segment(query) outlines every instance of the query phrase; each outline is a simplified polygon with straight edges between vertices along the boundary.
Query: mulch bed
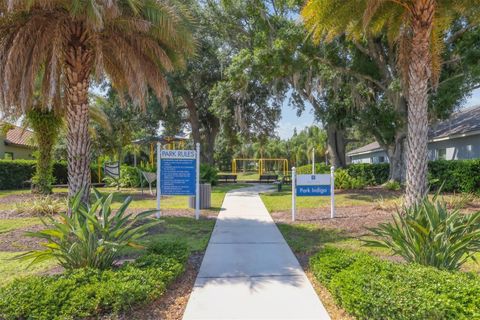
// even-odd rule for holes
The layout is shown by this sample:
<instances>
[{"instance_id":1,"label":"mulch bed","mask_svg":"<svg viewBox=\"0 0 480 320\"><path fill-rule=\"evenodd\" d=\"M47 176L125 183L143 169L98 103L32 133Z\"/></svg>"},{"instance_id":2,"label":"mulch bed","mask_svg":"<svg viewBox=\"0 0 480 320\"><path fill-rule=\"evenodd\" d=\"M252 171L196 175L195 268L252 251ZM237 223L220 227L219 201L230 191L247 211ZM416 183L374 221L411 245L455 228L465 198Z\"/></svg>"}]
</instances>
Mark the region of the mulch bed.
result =
<instances>
[{"instance_id":1,"label":"mulch bed","mask_svg":"<svg viewBox=\"0 0 480 320\"><path fill-rule=\"evenodd\" d=\"M20 228L0 235L0 251L13 252L34 250L37 249L42 249L39 243L39 239L25 236L25 232L30 231L39 231L45 228L43 225L35 225L24 228Z\"/></svg>"},{"instance_id":2,"label":"mulch bed","mask_svg":"<svg viewBox=\"0 0 480 320\"><path fill-rule=\"evenodd\" d=\"M339 229L344 231L353 237L363 236L369 232L366 228L374 227L383 222L386 222L392 219L392 211L388 211L380 209L373 206L357 206L337 207L334 220L330 218L330 208L297 209L295 222L291 222L291 212L282 211L280 212L274 212L271 214L276 223L297 224L306 223L318 225L322 227Z\"/></svg>"}]
</instances>

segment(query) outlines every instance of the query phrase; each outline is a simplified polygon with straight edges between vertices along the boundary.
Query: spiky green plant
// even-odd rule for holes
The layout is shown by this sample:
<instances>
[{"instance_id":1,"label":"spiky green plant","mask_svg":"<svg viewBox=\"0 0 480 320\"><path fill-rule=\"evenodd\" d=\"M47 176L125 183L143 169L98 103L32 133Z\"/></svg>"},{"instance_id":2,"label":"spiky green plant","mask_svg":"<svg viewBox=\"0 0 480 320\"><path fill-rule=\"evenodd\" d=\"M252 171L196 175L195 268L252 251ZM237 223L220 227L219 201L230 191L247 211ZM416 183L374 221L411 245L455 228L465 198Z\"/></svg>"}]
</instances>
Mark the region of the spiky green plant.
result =
<instances>
[{"instance_id":1,"label":"spiky green plant","mask_svg":"<svg viewBox=\"0 0 480 320\"><path fill-rule=\"evenodd\" d=\"M43 249L30 251L17 257L22 260L32 260L32 263L38 263L45 260L54 259L62 266L67 269L73 269L86 267L104 269L111 267L114 263L122 249L129 246L138 248L142 246L137 241L145 236L148 229L157 224L159 220L147 220L156 211L147 211L136 215L132 213L127 214L127 209L131 201L130 197L126 199L118 210L114 213L111 208L113 194L103 196L95 189L96 200L92 205L87 207L82 201L82 194L78 193L69 204L70 215L60 214L59 220L52 217L42 220L47 229L36 232L26 232L27 236L46 240L42 245Z\"/></svg>"},{"instance_id":2,"label":"spiky green plant","mask_svg":"<svg viewBox=\"0 0 480 320\"><path fill-rule=\"evenodd\" d=\"M369 229L378 239L365 241L366 245L391 249L396 254L402 257L408 262L413 262L424 265L435 267L439 269L457 270L470 259L475 260L475 253L480 252L480 211L472 214L462 214L458 209L448 210L446 202L435 197L431 200L425 197L422 202L397 214L392 222L382 224L376 228Z\"/></svg>"}]
</instances>

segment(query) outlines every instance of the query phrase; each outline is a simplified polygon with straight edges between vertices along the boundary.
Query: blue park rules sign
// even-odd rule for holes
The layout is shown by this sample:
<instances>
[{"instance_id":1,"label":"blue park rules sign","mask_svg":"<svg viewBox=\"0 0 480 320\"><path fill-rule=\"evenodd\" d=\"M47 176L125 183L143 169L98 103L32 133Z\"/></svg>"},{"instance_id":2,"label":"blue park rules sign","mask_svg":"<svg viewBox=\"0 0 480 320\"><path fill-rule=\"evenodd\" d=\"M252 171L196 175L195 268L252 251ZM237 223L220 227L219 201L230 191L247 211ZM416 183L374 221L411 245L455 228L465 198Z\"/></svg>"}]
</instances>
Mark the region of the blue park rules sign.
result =
<instances>
[{"instance_id":1,"label":"blue park rules sign","mask_svg":"<svg viewBox=\"0 0 480 320\"><path fill-rule=\"evenodd\" d=\"M196 193L196 152L193 150L161 150L161 159L160 164L161 168L160 173L160 191L162 195L179 195L194 196Z\"/></svg>"}]
</instances>

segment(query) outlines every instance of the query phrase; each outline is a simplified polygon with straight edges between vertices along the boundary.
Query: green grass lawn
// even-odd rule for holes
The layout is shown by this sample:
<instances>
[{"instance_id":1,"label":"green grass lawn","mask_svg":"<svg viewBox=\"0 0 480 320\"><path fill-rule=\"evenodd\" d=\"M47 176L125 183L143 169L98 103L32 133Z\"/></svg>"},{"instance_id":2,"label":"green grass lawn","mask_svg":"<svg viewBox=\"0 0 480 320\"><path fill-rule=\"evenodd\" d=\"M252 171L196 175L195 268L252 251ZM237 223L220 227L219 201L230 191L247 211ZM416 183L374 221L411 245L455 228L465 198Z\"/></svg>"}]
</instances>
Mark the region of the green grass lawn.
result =
<instances>
[{"instance_id":1,"label":"green grass lawn","mask_svg":"<svg viewBox=\"0 0 480 320\"><path fill-rule=\"evenodd\" d=\"M23 261L11 259L24 252L0 252L0 286L4 285L12 281L16 278L22 277L38 273L47 271L55 267L56 263L53 261L44 261L37 264L31 265L29 261Z\"/></svg>"},{"instance_id":2,"label":"green grass lawn","mask_svg":"<svg viewBox=\"0 0 480 320\"><path fill-rule=\"evenodd\" d=\"M0 234L3 234L11 231L16 229L28 227L34 225L42 224L39 218L16 218L14 219L1 219L0 222Z\"/></svg>"},{"instance_id":3,"label":"green grass lawn","mask_svg":"<svg viewBox=\"0 0 480 320\"><path fill-rule=\"evenodd\" d=\"M206 219L202 218L196 221L193 217L167 217L161 217L162 224L142 240L146 244L153 241L173 240L178 241L185 241L192 251L204 251L210 238L215 223L215 219ZM23 252L0 252L0 286L9 282L15 278L46 271L56 266L55 261L47 261L28 267L29 262L10 259ZM0 235L16 229L22 228L42 223L39 218L19 218L15 219L4 219L0 220ZM220 208L226 193L231 190L248 186L244 184L230 184L226 185L215 186L212 191L212 209L216 210ZM162 201L162 207L172 209L178 208L183 209L187 208L187 197L170 197ZM154 198L146 200L134 200L131 205L132 208L140 208L144 209L155 208L156 202ZM113 207L118 207L123 200L130 194L134 192L138 193L138 190L122 190L115 194ZM128 256L134 254L137 249L131 248L124 250L123 254ZM3 192L2 196L22 193L17 190L10 192ZM101 192L112 192L117 190L110 188L102 188ZM55 190L57 193L65 190ZM27 190L22 190L22 192L30 192Z\"/></svg>"},{"instance_id":4,"label":"green grass lawn","mask_svg":"<svg viewBox=\"0 0 480 320\"><path fill-rule=\"evenodd\" d=\"M341 207L350 206L355 206L372 205L380 202L383 205L393 205L401 200L399 196L376 194L375 195L352 191L348 192L337 193L335 196L335 206ZM291 186L285 186L284 184L282 192L272 192L261 194L261 197L266 207L270 212L290 210L292 202ZM297 197L296 202L297 208L307 208L330 207L330 197Z\"/></svg>"},{"instance_id":5,"label":"green grass lawn","mask_svg":"<svg viewBox=\"0 0 480 320\"><path fill-rule=\"evenodd\" d=\"M106 188L98 188L98 190L104 194L114 193L114 197L112 205L114 209L118 208L128 196L140 197L141 193L140 189L127 188L123 188L120 190L108 187ZM212 204L212 210L219 210L222 204L225 194L229 191L247 186L249 185L240 183L238 184L224 184L212 187L212 194L211 198ZM188 196L169 196L163 198L161 204L162 208L167 209L188 209ZM149 194L148 190L144 190L144 199L136 199L131 203L130 208L135 209L143 209L147 210L156 208L156 200L155 196ZM30 194L30 190L22 190L0 191L0 198L11 195L26 194ZM12 202L7 202L5 203L0 203L0 210L12 210L16 208L16 204ZM54 188L54 193L67 193L67 188Z\"/></svg>"},{"instance_id":6,"label":"green grass lawn","mask_svg":"<svg viewBox=\"0 0 480 320\"><path fill-rule=\"evenodd\" d=\"M229 191L248 186L247 184L226 184L212 187L211 202L212 210L219 210L223 202L226 193ZM164 209L188 209L188 196L169 196L161 199L161 207ZM112 205L113 208L118 208L126 198L134 193L138 194L138 190L132 189L117 191L105 191L100 189L101 192L115 192L115 193ZM156 200L155 196L149 196L149 199L133 200L129 208L144 209L156 209Z\"/></svg>"}]
</instances>

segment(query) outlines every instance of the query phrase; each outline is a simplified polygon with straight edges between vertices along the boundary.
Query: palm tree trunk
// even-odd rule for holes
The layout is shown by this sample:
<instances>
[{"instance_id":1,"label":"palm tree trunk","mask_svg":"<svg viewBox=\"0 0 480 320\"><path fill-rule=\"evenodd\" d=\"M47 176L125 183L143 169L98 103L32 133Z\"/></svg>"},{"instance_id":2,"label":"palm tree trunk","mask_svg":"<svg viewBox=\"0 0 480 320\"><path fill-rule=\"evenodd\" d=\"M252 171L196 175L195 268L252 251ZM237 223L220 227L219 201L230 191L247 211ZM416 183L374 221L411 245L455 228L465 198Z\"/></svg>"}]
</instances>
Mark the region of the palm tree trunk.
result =
<instances>
[{"instance_id":1,"label":"palm tree trunk","mask_svg":"<svg viewBox=\"0 0 480 320\"><path fill-rule=\"evenodd\" d=\"M433 23L433 19L435 11L435 0L416 0L412 7L412 31L413 33L411 47L408 81L409 88L408 93L408 124L407 147L407 172L406 205L411 206L419 202L427 194L427 176L428 154L427 146L428 140L428 83L431 75L430 60L430 39Z\"/></svg>"},{"instance_id":2,"label":"palm tree trunk","mask_svg":"<svg viewBox=\"0 0 480 320\"><path fill-rule=\"evenodd\" d=\"M91 47L89 45L89 36L86 28L82 22L74 22L69 25L70 36L67 40L68 44L65 54L66 72L65 86L68 102L66 116L68 131L67 135L68 169L68 177L69 197L73 196L80 191L84 192L82 197L84 202L88 202L91 180L90 164L91 156L91 141L88 130L89 120L89 108L88 99L89 79L92 67L93 56Z\"/></svg>"}]
</instances>

